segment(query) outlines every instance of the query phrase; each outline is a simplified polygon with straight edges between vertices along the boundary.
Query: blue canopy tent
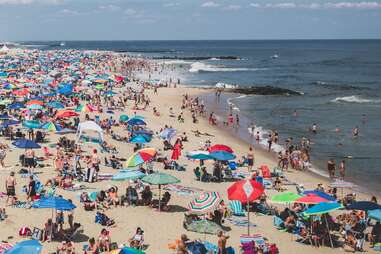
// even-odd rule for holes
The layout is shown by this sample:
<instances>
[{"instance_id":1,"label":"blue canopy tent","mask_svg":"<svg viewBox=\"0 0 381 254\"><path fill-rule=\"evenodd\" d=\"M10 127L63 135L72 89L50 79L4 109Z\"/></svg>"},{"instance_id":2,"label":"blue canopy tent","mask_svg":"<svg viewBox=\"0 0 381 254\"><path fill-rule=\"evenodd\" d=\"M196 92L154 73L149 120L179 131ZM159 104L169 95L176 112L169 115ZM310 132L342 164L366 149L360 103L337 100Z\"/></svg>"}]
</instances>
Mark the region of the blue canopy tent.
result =
<instances>
[{"instance_id":1,"label":"blue canopy tent","mask_svg":"<svg viewBox=\"0 0 381 254\"><path fill-rule=\"evenodd\" d=\"M73 86L70 84L63 84L62 86L58 88L57 92L60 94L67 96L72 94L73 92Z\"/></svg>"},{"instance_id":2,"label":"blue canopy tent","mask_svg":"<svg viewBox=\"0 0 381 254\"><path fill-rule=\"evenodd\" d=\"M40 254L42 249L42 245L36 240L26 240L21 242L20 242L10 249L4 252L4 254Z\"/></svg>"},{"instance_id":3,"label":"blue canopy tent","mask_svg":"<svg viewBox=\"0 0 381 254\"><path fill-rule=\"evenodd\" d=\"M136 135L132 137L129 141L131 143L135 143L142 144L149 143L151 140L151 138L145 135L139 134L140 135Z\"/></svg>"},{"instance_id":4,"label":"blue canopy tent","mask_svg":"<svg viewBox=\"0 0 381 254\"><path fill-rule=\"evenodd\" d=\"M18 148L31 149L38 149L42 147L33 141L28 139L19 139L15 141L12 144Z\"/></svg>"},{"instance_id":5,"label":"blue canopy tent","mask_svg":"<svg viewBox=\"0 0 381 254\"><path fill-rule=\"evenodd\" d=\"M128 120L127 123L127 124L131 126L138 125L146 125L145 121L141 119L137 118L132 118Z\"/></svg>"}]
</instances>

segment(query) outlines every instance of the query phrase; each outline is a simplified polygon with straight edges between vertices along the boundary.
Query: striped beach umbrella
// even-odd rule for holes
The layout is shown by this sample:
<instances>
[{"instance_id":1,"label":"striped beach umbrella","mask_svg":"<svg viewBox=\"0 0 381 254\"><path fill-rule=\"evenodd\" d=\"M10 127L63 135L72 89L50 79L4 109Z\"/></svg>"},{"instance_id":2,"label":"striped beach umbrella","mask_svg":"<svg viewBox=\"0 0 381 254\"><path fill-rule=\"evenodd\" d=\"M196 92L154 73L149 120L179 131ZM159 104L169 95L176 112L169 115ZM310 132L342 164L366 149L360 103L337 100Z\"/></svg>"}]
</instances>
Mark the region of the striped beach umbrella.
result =
<instances>
[{"instance_id":1,"label":"striped beach umbrella","mask_svg":"<svg viewBox=\"0 0 381 254\"><path fill-rule=\"evenodd\" d=\"M151 160L156 154L157 152L155 148L145 148L136 152L132 155L130 157L126 162L126 167L129 168L135 167L140 165L146 162Z\"/></svg>"},{"instance_id":2,"label":"striped beach umbrella","mask_svg":"<svg viewBox=\"0 0 381 254\"><path fill-rule=\"evenodd\" d=\"M87 104L82 105L78 106L75 110L77 112L85 112L87 113L95 111L95 107L91 105Z\"/></svg>"},{"instance_id":3,"label":"striped beach umbrella","mask_svg":"<svg viewBox=\"0 0 381 254\"><path fill-rule=\"evenodd\" d=\"M44 123L41 127L41 128L46 130L55 132L61 130L62 128L58 125L53 122L48 122Z\"/></svg>"},{"instance_id":4,"label":"striped beach umbrella","mask_svg":"<svg viewBox=\"0 0 381 254\"><path fill-rule=\"evenodd\" d=\"M222 200L220 194L217 192L206 192L202 193L197 197L189 203L188 207L190 212L200 214L204 214L210 211L214 210L218 207Z\"/></svg>"}]
</instances>

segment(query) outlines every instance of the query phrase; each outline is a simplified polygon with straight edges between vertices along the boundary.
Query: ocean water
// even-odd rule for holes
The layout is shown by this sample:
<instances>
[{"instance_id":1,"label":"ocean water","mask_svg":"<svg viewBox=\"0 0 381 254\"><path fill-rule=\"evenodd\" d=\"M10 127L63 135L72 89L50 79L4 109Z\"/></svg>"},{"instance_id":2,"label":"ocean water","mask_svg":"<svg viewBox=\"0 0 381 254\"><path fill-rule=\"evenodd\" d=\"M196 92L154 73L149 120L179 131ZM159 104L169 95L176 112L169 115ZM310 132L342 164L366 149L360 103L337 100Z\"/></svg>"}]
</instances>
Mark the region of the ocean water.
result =
<instances>
[{"instance_id":1,"label":"ocean water","mask_svg":"<svg viewBox=\"0 0 381 254\"><path fill-rule=\"evenodd\" d=\"M288 136L298 140L302 137L310 138L313 143L312 150L312 159L319 173L324 175L328 158L334 158L337 163L344 158L347 163L347 179L373 191L381 191L381 40L292 40L290 41L140 41L66 42L65 47L59 47L60 42L22 42L22 44L45 49L65 48L110 50L148 57L168 66L169 71L163 72L159 78L167 80L171 77L180 77L182 82L194 86L214 86L218 83L244 86L264 86L268 85L295 90L304 93L300 96L260 96L256 95L242 96L235 94L224 94L218 102L213 93L203 98L216 111L221 118L227 117L228 103L232 103L236 113L240 115L241 127L236 134L243 138L248 137L247 125L253 121L260 131L277 130L280 134L281 145ZM309 129L314 122L319 128L317 136L310 133ZM358 125L360 134L357 139L352 138L352 129ZM335 132L336 127L340 128L340 133ZM295 110L299 116L292 116Z\"/></svg>"}]
</instances>

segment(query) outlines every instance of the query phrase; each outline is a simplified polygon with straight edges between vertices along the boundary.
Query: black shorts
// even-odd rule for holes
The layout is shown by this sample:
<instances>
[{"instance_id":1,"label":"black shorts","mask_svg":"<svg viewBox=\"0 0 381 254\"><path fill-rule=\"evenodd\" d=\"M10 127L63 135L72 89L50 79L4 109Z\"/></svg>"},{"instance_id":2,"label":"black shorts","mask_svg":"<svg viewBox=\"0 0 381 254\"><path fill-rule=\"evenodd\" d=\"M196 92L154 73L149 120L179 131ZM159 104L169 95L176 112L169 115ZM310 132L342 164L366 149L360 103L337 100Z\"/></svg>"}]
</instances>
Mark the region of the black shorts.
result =
<instances>
[{"instance_id":1,"label":"black shorts","mask_svg":"<svg viewBox=\"0 0 381 254\"><path fill-rule=\"evenodd\" d=\"M254 159L248 159L248 164L249 166L253 166L254 164Z\"/></svg>"},{"instance_id":2,"label":"black shorts","mask_svg":"<svg viewBox=\"0 0 381 254\"><path fill-rule=\"evenodd\" d=\"M25 158L25 165L28 167L34 167L34 159L32 158Z\"/></svg>"},{"instance_id":3,"label":"black shorts","mask_svg":"<svg viewBox=\"0 0 381 254\"><path fill-rule=\"evenodd\" d=\"M7 189L7 196L15 196L16 195L15 192L15 187L13 186L8 186Z\"/></svg>"}]
</instances>

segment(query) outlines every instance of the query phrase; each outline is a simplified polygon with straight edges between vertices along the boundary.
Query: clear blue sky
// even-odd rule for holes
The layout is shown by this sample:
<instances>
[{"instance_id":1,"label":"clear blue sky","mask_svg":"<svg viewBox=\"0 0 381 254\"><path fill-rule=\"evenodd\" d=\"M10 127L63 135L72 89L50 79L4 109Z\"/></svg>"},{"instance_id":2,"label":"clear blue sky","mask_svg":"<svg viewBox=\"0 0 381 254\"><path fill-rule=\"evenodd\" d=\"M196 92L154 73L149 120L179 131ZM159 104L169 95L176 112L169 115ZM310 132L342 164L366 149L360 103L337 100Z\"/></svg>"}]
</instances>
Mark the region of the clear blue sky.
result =
<instances>
[{"instance_id":1,"label":"clear blue sky","mask_svg":"<svg viewBox=\"0 0 381 254\"><path fill-rule=\"evenodd\" d=\"M0 40L132 40L143 40L148 39L165 40L188 39L294 39L371 38L381 38L381 0L376 1L358 0L291 0L287 1L271 0L0 0Z\"/></svg>"}]
</instances>

